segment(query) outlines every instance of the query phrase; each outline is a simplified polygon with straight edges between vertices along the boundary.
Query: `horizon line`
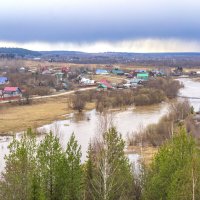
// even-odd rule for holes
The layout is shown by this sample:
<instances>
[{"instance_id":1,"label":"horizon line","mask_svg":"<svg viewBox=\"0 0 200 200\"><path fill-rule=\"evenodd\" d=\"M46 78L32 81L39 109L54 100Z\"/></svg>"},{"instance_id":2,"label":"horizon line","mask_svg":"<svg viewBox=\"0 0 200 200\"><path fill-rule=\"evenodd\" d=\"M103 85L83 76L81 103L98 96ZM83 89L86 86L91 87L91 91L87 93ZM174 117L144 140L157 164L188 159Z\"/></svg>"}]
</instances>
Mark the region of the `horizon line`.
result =
<instances>
[{"instance_id":1,"label":"horizon line","mask_svg":"<svg viewBox=\"0 0 200 200\"><path fill-rule=\"evenodd\" d=\"M141 54L186 54L199 53L200 55L200 51L182 51L184 52L178 51L164 51L158 52L160 51L156 52L140 52L124 51L107 51L91 52L75 50L65 50L67 49L59 50L34 50L29 48L17 47L10 47L0 46L0 49L21 49L37 52L73 52L86 53L90 54L107 53L124 53Z\"/></svg>"}]
</instances>

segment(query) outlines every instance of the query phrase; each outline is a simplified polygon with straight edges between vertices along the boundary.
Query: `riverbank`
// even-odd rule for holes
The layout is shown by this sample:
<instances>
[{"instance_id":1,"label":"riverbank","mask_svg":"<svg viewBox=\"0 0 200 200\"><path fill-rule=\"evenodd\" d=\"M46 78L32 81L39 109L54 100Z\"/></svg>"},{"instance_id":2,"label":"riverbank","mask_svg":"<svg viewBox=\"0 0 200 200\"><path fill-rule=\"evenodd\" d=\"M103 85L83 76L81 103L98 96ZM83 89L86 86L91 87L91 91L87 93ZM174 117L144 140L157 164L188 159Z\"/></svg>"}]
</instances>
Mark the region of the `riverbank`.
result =
<instances>
[{"instance_id":1,"label":"riverbank","mask_svg":"<svg viewBox=\"0 0 200 200\"><path fill-rule=\"evenodd\" d=\"M28 105L19 106L18 104L5 104L0 105L0 136L13 135L14 133L27 130L30 127L34 129L42 126L47 124L51 124L52 122L62 120L67 120L67 114L78 113L72 109L70 105L70 95L61 96L52 98L35 100L32 104ZM150 106L138 106L135 111L137 113L142 113L148 110L152 111L156 107L160 105L156 105ZM90 111L95 109L96 105L94 101L92 102L87 102L83 111L83 115L86 111ZM110 108L109 111L113 112L128 111L130 107L126 106L121 106L123 107ZM131 105L131 110L135 109Z\"/></svg>"},{"instance_id":2,"label":"riverbank","mask_svg":"<svg viewBox=\"0 0 200 200\"><path fill-rule=\"evenodd\" d=\"M2 106L1 104L0 111L0 134L1 136L6 135L11 135L16 132L23 131L30 127L35 128L37 128L43 125L48 124L54 121L59 120L66 119L66 115L70 113L74 112L70 107L68 101L69 103L69 99L67 96L57 97L44 100L38 100L33 103L34 104L21 106L10 105ZM86 110L90 110L94 108L95 107L94 103L87 103L85 109Z\"/></svg>"},{"instance_id":3,"label":"riverbank","mask_svg":"<svg viewBox=\"0 0 200 200\"><path fill-rule=\"evenodd\" d=\"M29 105L19 105L18 106L19 102L12 102L11 104L7 103L7 104L0 103L0 135L11 135L16 132L23 131L30 127L33 128L37 128L46 124L49 124L54 121L62 120L66 119L65 115L74 112L74 110L84 111L85 110L90 110L95 108L102 113L104 110L128 107L133 105L140 106L155 105L167 100L168 98L172 98L176 97L177 93L180 88L179 82L169 79L157 78L159 79L152 80L148 82L148 85L134 89L119 90L105 91L98 91L94 90L94 87L79 89L77 93L75 90L48 96L39 96L30 98L31 104ZM119 77L113 77L120 82L123 79ZM72 99L72 94L75 94Z\"/></svg>"}]
</instances>

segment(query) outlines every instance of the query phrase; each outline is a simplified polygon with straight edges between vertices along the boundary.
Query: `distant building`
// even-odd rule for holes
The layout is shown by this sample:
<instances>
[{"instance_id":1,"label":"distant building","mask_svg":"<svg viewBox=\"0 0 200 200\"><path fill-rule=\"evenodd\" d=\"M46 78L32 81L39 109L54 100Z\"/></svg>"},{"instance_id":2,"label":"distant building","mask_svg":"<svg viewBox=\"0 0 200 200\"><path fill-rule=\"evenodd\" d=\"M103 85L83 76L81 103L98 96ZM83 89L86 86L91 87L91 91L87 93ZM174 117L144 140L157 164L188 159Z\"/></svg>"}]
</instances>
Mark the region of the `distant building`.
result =
<instances>
[{"instance_id":1,"label":"distant building","mask_svg":"<svg viewBox=\"0 0 200 200\"><path fill-rule=\"evenodd\" d=\"M128 83L132 84L130 85L135 85L143 83L142 82L142 80L137 78L134 78L128 81Z\"/></svg>"},{"instance_id":2,"label":"distant building","mask_svg":"<svg viewBox=\"0 0 200 200\"><path fill-rule=\"evenodd\" d=\"M113 69L111 72L116 75L124 75L124 71L123 71L119 69Z\"/></svg>"},{"instance_id":3,"label":"distant building","mask_svg":"<svg viewBox=\"0 0 200 200\"><path fill-rule=\"evenodd\" d=\"M25 67L20 67L19 72L24 73L26 71Z\"/></svg>"},{"instance_id":4,"label":"distant building","mask_svg":"<svg viewBox=\"0 0 200 200\"><path fill-rule=\"evenodd\" d=\"M16 87L5 87L3 91L3 96L6 97L11 97L22 96L22 90L21 92L20 88Z\"/></svg>"},{"instance_id":5,"label":"distant building","mask_svg":"<svg viewBox=\"0 0 200 200\"><path fill-rule=\"evenodd\" d=\"M40 57L36 57L32 59L38 61L42 59Z\"/></svg>"},{"instance_id":6,"label":"distant building","mask_svg":"<svg viewBox=\"0 0 200 200\"><path fill-rule=\"evenodd\" d=\"M61 72L57 72L56 74L55 72L55 76L57 79L57 81L62 81L64 75L65 74Z\"/></svg>"},{"instance_id":7,"label":"distant building","mask_svg":"<svg viewBox=\"0 0 200 200\"><path fill-rule=\"evenodd\" d=\"M112 85L105 79L103 79L99 81L99 85L98 88L109 89L113 89Z\"/></svg>"},{"instance_id":8,"label":"distant building","mask_svg":"<svg viewBox=\"0 0 200 200\"><path fill-rule=\"evenodd\" d=\"M83 77L84 78L80 78L82 79L78 82L82 85L87 85L85 86L90 85L94 85L95 84L95 80L88 79Z\"/></svg>"},{"instance_id":9,"label":"distant building","mask_svg":"<svg viewBox=\"0 0 200 200\"><path fill-rule=\"evenodd\" d=\"M9 82L7 77L0 77L0 85L3 85L8 83Z\"/></svg>"},{"instance_id":10,"label":"distant building","mask_svg":"<svg viewBox=\"0 0 200 200\"><path fill-rule=\"evenodd\" d=\"M106 70L104 69L103 69L96 69L96 70L95 74L100 75L106 75L110 73Z\"/></svg>"},{"instance_id":11,"label":"distant building","mask_svg":"<svg viewBox=\"0 0 200 200\"><path fill-rule=\"evenodd\" d=\"M149 76L149 73L143 72L139 72L141 73L137 73L137 78L140 79L144 80L148 80Z\"/></svg>"},{"instance_id":12,"label":"distant building","mask_svg":"<svg viewBox=\"0 0 200 200\"><path fill-rule=\"evenodd\" d=\"M153 70L149 72L149 75L152 76L156 76L161 77L166 75L161 71L157 70Z\"/></svg>"}]
</instances>

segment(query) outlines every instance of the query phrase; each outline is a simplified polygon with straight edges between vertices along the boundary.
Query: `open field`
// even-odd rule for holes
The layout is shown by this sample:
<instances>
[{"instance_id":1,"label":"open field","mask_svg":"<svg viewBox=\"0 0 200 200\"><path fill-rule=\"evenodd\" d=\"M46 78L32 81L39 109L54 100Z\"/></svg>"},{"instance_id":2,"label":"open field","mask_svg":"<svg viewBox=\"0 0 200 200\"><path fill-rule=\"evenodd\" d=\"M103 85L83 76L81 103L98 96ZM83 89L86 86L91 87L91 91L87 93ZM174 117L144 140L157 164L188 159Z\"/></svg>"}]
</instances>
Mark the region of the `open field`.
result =
<instances>
[{"instance_id":1,"label":"open field","mask_svg":"<svg viewBox=\"0 0 200 200\"><path fill-rule=\"evenodd\" d=\"M34 104L22 106L14 106L10 105L6 106L4 105L0 105L0 135L12 134L13 131L16 132L25 130L30 127L35 128L52 122L56 120L63 119L65 119L65 115L73 112L69 106L69 101L67 96L61 96L63 97L58 97L46 100L40 100L34 103ZM91 103L86 105L86 109L90 109L94 108L94 104L91 104Z\"/></svg>"},{"instance_id":2,"label":"open field","mask_svg":"<svg viewBox=\"0 0 200 200\"><path fill-rule=\"evenodd\" d=\"M57 62L39 61L29 60L0 60L0 67L3 66L23 67L29 67L31 69L39 69L41 67L59 68L60 67L70 67L74 68L79 67L89 67L93 68L100 67L100 68L105 66L106 65L98 64L75 64L71 63Z\"/></svg>"},{"instance_id":3,"label":"open field","mask_svg":"<svg viewBox=\"0 0 200 200\"><path fill-rule=\"evenodd\" d=\"M60 67L70 67L74 68L81 67L87 67L91 68L102 67L105 65L95 64L78 64L68 63L56 62L40 61L31 61L25 60L23 61L25 66L32 68L47 67L53 67L51 68Z\"/></svg>"},{"instance_id":4,"label":"open field","mask_svg":"<svg viewBox=\"0 0 200 200\"><path fill-rule=\"evenodd\" d=\"M70 67L75 68L79 67L98 68L105 68L106 64L78 64L62 62L54 62L42 61L26 60L22 60L18 59L20 60L0 60L0 67L3 66L24 67L29 67L32 69L38 69L41 67L48 67L52 68L61 67ZM148 66L128 64L113 64L112 66L120 67L120 68L129 70L136 69L147 69L145 70L151 69L155 69L155 66Z\"/></svg>"},{"instance_id":5,"label":"open field","mask_svg":"<svg viewBox=\"0 0 200 200\"><path fill-rule=\"evenodd\" d=\"M40 61L34 60L22 60L18 59L12 60L1 59L0 62L0 67L3 66L24 67L28 67L38 69L36 68L45 67L50 67L54 68L59 67L70 67L74 68L79 67L98 68L105 68L106 64L80 64L61 62L52 62L44 61L38 60ZM112 66L120 67L120 68L128 70L139 69L149 70L161 67L158 65L145 65L127 64L123 64L115 63L117 64L112 64ZM194 67L184 67L184 70L187 71L198 71L200 70L200 66L196 66ZM161 68L169 67L169 66L165 65L167 66L162 66ZM172 69L175 69L175 67L170 67Z\"/></svg>"},{"instance_id":6,"label":"open field","mask_svg":"<svg viewBox=\"0 0 200 200\"><path fill-rule=\"evenodd\" d=\"M105 79L111 82L120 83L125 79L124 75L123 77L118 76L104 75L92 75L92 79L94 79L96 81L100 81L101 79Z\"/></svg>"}]
</instances>

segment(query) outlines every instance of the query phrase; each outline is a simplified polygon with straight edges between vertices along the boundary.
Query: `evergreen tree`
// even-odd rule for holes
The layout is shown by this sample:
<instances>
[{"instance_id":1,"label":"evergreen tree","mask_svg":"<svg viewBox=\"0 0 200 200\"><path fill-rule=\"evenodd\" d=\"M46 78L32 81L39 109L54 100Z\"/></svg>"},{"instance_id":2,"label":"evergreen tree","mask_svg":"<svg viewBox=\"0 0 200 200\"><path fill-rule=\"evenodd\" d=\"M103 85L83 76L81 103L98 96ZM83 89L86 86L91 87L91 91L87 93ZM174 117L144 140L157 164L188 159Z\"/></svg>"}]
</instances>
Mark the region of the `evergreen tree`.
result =
<instances>
[{"instance_id":1,"label":"evergreen tree","mask_svg":"<svg viewBox=\"0 0 200 200\"><path fill-rule=\"evenodd\" d=\"M84 195L84 199L87 200L93 200L92 191L93 185L92 187L92 182L94 175L94 166L95 168L94 163L94 153L93 148L91 143L90 142L87 154L87 160L85 164L84 173L84 187L85 185L84 192L85 190Z\"/></svg>"},{"instance_id":2,"label":"evergreen tree","mask_svg":"<svg viewBox=\"0 0 200 200\"><path fill-rule=\"evenodd\" d=\"M60 200L64 199L65 178L64 174L66 169L64 165L65 161L64 154L62 150L61 146L57 137L53 136L52 132L50 132L41 143L38 149L37 153L38 169L39 173L40 191L40 197L41 199L50 200Z\"/></svg>"},{"instance_id":3,"label":"evergreen tree","mask_svg":"<svg viewBox=\"0 0 200 200\"><path fill-rule=\"evenodd\" d=\"M5 157L6 163L5 171L2 174L1 180L0 183L0 199L9 200L21 200L34 199L34 195L32 193L32 181L34 178L34 174L36 166L35 158L36 146L35 133L30 129L28 129L26 133L22 136L20 140L17 140L15 137L13 140L10 144L8 148L9 148L10 154L9 155Z\"/></svg>"},{"instance_id":4,"label":"evergreen tree","mask_svg":"<svg viewBox=\"0 0 200 200\"><path fill-rule=\"evenodd\" d=\"M66 175L66 186L65 191L66 199L71 200L76 200L83 199L83 171L81 163L81 156L82 156L81 152L81 148L78 144L75 138L75 136L73 133L67 145L66 154L66 170L67 174Z\"/></svg>"},{"instance_id":5,"label":"evergreen tree","mask_svg":"<svg viewBox=\"0 0 200 200\"><path fill-rule=\"evenodd\" d=\"M181 129L179 133L175 135L172 139L162 146L156 156L151 166L149 171L147 173L144 190L144 199L149 200L168 200L168 199L172 200L200 199L200 193L199 180L200 176L199 157L199 152L196 145L195 141L191 136L186 133L185 129Z\"/></svg>"}]
</instances>

